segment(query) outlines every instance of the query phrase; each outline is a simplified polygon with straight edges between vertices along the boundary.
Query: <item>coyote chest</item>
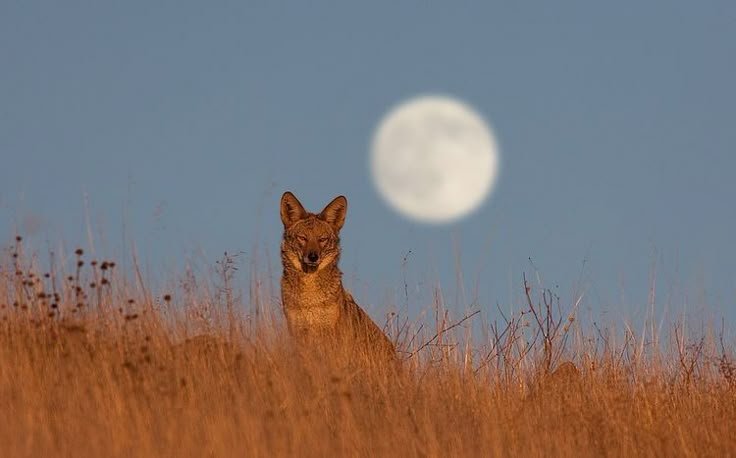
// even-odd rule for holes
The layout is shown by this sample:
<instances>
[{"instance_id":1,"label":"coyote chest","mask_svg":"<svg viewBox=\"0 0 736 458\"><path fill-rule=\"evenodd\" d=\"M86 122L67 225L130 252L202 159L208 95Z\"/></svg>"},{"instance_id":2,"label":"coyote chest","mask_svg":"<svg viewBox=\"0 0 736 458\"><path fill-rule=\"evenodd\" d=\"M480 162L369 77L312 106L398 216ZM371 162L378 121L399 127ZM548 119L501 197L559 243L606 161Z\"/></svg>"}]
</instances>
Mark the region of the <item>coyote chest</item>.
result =
<instances>
[{"instance_id":1,"label":"coyote chest","mask_svg":"<svg viewBox=\"0 0 736 458\"><path fill-rule=\"evenodd\" d=\"M300 334L317 332L322 333L336 329L341 318L342 298L340 294L326 294L324 287L317 280L316 276L306 276L294 279L296 284L286 281L283 288L284 309L288 324L292 331Z\"/></svg>"}]
</instances>

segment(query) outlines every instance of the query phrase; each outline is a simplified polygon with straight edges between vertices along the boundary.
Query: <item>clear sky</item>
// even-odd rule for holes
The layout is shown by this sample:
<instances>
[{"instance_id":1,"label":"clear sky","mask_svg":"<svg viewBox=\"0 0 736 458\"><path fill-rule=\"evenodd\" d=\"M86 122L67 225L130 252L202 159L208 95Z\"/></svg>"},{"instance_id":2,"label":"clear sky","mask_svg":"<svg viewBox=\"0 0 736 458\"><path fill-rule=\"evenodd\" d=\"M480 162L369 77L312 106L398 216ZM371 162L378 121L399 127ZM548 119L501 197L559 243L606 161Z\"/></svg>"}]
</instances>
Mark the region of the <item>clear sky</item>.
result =
<instances>
[{"instance_id":1,"label":"clear sky","mask_svg":"<svg viewBox=\"0 0 736 458\"><path fill-rule=\"evenodd\" d=\"M428 306L432 284L441 283L449 308L470 306L477 283L479 304L489 320L497 317L496 302L505 308L520 298L522 273L536 273L569 304L577 287L586 294L581 305L613 319L643 317L651 275L657 277L657 307L699 312L703 305L736 321L736 179L736 4L730 1L539 2L535 5L507 2L448 3L442 7L424 2L3 2L0 8L0 240L10 241L17 228L42 250L49 244L86 245L85 217L88 213L99 251L121 257L124 237L135 242L151 276L162 276L200 250L211 263L225 251L243 251L243 276L257 252L263 273L268 262L279 276L278 244L282 231L277 208L281 192L291 189L308 209L317 211L339 193L348 197L349 209L343 235L345 280L374 317L381 317L390 301L403 303L402 259L411 251L405 267L413 316ZM379 198L368 172L368 152L374 129L385 112L407 97L437 93L455 96L474 107L494 126L503 164L494 193L476 214L451 226L427 227L399 216ZM460 276L465 288L464 300L456 281Z\"/></svg>"}]
</instances>

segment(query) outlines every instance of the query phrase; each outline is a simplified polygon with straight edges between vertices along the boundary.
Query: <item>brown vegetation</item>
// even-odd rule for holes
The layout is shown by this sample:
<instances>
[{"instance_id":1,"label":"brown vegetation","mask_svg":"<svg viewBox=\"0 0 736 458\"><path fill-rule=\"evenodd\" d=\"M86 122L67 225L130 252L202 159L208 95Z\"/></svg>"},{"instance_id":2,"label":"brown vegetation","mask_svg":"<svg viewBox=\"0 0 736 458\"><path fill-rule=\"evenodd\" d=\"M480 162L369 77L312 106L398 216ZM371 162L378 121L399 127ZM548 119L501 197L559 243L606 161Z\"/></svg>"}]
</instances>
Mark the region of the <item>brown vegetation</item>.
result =
<instances>
[{"instance_id":1,"label":"brown vegetation","mask_svg":"<svg viewBox=\"0 0 736 458\"><path fill-rule=\"evenodd\" d=\"M586 334L573 315L562 314L547 291L541 291L539 303L527 285L524 307L479 332L466 332L477 317L448 321L441 310L432 330L393 316L389 329L404 360L400 371L351 364L326 355L296 355L281 323L279 303L268 303L269 295L256 291L259 307L239 304L236 295L188 277L175 289L156 294L109 262L86 262L80 250L70 276L58 269L45 275L23 251L19 240L0 269L0 410L5 415L0 431L1 456L633 456L734 456L736 451L732 428L736 421L736 373L728 346L711 334L693 340L678 326L669 344L653 345L656 336L637 336L627 330L618 344L613 331L597 328ZM232 272L220 271L226 280Z\"/></svg>"}]
</instances>

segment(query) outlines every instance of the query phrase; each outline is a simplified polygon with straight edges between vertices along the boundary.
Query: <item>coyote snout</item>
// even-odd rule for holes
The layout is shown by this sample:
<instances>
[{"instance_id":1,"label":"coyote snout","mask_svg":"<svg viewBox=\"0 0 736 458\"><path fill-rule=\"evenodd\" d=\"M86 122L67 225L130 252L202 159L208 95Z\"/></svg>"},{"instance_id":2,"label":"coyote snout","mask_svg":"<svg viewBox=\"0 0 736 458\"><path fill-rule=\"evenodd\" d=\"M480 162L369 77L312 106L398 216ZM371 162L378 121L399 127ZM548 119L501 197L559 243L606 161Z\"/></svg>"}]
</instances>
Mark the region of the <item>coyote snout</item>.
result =
<instances>
[{"instance_id":1,"label":"coyote snout","mask_svg":"<svg viewBox=\"0 0 736 458\"><path fill-rule=\"evenodd\" d=\"M340 252L339 233L344 224L348 201L342 196L337 197L318 214L307 212L292 193L286 191L281 198L281 217L284 227L284 232L281 253L283 266L282 289L282 301L289 330L295 337L308 344L336 337L341 344L346 344L366 354L377 353L395 356L393 344L380 329L360 307L343 287L341 279L342 273L338 267Z\"/></svg>"}]
</instances>

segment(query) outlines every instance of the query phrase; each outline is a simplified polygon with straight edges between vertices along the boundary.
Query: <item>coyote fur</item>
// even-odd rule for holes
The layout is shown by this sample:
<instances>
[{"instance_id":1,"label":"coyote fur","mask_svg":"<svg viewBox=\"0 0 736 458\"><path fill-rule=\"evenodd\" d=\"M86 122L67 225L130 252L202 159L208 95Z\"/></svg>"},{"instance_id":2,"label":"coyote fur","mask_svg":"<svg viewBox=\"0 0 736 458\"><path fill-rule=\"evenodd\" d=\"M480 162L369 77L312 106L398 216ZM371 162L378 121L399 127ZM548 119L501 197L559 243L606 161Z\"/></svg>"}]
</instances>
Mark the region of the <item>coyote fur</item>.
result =
<instances>
[{"instance_id":1,"label":"coyote fur","mask_svg":"<svg viewBox=\"0 0 736 458\"><path fill-rule=\"evenodd\" d=\"M285 192L281 198L280 213L284 228L281 256L283 265L283 275L281 284L283 308L290 333L301 343L312 344L337 342L342 346L348 346L354 351L370 355L396 356L394 346L384 333L355 301L350 293L343 288L342 273L338 266L341 251L339 233L344 224L347 208L347 199L343 196L336 197L318 214L308 212L291 192Z\"/></svg>"}]
</instances>

